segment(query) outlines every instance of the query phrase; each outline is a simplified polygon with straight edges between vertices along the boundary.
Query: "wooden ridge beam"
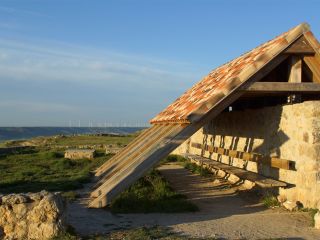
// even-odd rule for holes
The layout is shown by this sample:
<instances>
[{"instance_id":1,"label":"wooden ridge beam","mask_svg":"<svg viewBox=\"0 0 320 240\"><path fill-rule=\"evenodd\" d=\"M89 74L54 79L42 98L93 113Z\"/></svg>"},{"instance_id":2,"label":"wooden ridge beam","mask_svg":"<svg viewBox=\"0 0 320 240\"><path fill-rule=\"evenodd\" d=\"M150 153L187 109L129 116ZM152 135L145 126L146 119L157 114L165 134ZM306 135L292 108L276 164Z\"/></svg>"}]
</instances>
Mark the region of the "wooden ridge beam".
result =
<instances>
[{"instance_id":1,"label":"wooden ridge beam","mask_svg":"<svg viewBox=\"0 0 320 240\"><path fill-rule=\"evenodd\" d=\"M316 83L302 82L303 83L291 82L258 82L254 83L248 87L244 87L239 89L239 91L246 93L281 93L281 92L286 93L320 93L320 84Z\"/></svg>"}]
</instances>

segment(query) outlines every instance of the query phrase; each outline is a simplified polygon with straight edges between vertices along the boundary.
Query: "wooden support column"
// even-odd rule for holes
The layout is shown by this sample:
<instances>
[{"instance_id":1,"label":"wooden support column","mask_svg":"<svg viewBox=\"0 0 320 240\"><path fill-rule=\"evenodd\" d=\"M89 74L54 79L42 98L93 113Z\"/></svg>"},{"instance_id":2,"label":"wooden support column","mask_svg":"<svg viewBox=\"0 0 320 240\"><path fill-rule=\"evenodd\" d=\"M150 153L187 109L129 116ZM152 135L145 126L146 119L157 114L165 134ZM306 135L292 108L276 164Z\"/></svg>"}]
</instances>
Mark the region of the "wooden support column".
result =
<instances>
[{"instance_id":1,"label":"wooden support column","mask_svg":"<svg viewBox=\"0 0 320 240\"><path fill-rule=\"evenodd\" d=\"M291 83L301 83L302 81L302 60L300 56L297 56L295 55L291 57L289 61L289 77L288 82ZM290 103L294 103L301 102L301 95L299 94L290 94L288 97L288 102Z\"/></svg>"}]
</instances>

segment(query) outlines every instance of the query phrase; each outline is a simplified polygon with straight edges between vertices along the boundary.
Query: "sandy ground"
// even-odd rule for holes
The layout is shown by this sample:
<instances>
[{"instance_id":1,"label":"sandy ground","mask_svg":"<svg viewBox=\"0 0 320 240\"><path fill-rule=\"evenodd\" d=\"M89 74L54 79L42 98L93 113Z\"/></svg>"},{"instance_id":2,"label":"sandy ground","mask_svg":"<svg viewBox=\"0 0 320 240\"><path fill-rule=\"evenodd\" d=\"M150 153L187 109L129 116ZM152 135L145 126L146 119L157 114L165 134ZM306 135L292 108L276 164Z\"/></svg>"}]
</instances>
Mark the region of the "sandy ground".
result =
<instances>
[{"instance_id":1,"label":"sandy ground","mask_svg":"<svg viewBox=\"0 0 320 240\"><path fill-rule=\"evenodd\" d=\"M224 180L220 179L215 181L193 174L176 164L167 164L160 167L159 169L177 191L184 194L200 208L200 212L192 213L170 214L112 214L106 210L102 209L87 209L83 202L78 201L69 205L68 216L68 221L76 230L79 234L84 235L103 233L118 230L144 226L151 226L158 225L168 227L175 232L194 237L215 237L219 239L259 239L282 238L293 240L294 239L320 239L320 231L310 227L311 219L308 213L298 212L289 212L280 208L274 209L267 209L259 204L258 199L251 194L242 192L239 195L238 186L234 186Z\"/></svg>"}]
</instances>

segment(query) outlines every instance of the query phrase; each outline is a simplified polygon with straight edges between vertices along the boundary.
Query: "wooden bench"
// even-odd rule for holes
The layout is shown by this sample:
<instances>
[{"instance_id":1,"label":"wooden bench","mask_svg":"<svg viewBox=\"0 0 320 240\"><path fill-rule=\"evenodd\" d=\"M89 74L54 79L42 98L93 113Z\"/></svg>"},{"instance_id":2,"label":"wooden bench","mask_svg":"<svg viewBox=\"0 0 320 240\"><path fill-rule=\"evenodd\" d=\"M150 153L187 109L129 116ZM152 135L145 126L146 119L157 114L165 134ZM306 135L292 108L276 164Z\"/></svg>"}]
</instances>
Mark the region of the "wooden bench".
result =
<instances>
[{"instance_id":1,"label":"wooden bench","mask_svg":"<svg viewBox=\"0 0 320 240\"><path fill-rule=\"evenodd\" d=\"M221 170L229 174L233 174L243 180L248 180L263 188L282 187L286 187L288 184L284 182L269 178L266 177L259 174L236 167L232 166L213 160L200 156L191 154L187 154L186 157L189 159L194 161L198 163L199 165L204 166L218 170Z\"/></svg>"}]
</instances>

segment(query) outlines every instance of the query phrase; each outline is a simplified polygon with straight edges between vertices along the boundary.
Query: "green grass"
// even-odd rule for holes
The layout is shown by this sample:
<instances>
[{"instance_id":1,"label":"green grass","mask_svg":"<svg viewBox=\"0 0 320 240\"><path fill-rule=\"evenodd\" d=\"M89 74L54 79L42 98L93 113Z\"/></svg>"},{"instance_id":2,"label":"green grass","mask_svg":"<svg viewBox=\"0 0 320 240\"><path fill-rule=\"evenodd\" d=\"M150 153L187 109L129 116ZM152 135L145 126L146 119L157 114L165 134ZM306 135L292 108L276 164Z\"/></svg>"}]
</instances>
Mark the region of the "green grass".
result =
<instances>
[{"instance_id":1,"label":"green grass","mask_svg":"<svg viewBox=\"0 0 320 240\"><path fill-rule=\"evenodd\" d=\"M168 213L177 212L192 212L198 210L197 206L190 202L186 200L185 196L177 193L170 187L168 183L160 174L158 170L153 170L148 174L144 177L141 178L135 183L127 190L122 193L112 202L110 207L112 212L117 213L139 213L162 212Z\"/></svg>"},{"instance_id":2,"label":"green grass","mask_svg":"<svg viewBox=\"0 0 320 240\"><path fill-rule=\"evenodd\" d=\"M76 189L81 188L83 184L89 181L91 176L90 172L99 166L110 157L102 154L98 154L98 157L93 160L82 159L78 160L63 159L63 152L59 152L47 150L42 151L38 150L27 154L17 154L0 157L0 193L25 192L35 192L43 190L54 191L70 191Z\"/></svg>"},{"instance_id":3,"label":"green grass","mask_svg":"<svg viewBox=\"0 0 320 240\"><path fill-rule=\"evenodd\" d=\"M52 146L65 147L63 146L75 147L81 145L98 145L102 144L106 145L113 144L120 146L126 145L135 138L138 134L129 134L131 135L117 136L101 136L89 135L67 136L44 137L38 137L27 140L23 140L9 141L3 144L7 147L21 145L26 142L32 143L34 145L42 147L45 146Z\"/></svg>"},{"instance_id":4,"label":"green grass","mask_svg":"<svg viewBox=\"0 0 320 240\"><path fill-rule=\"evenodd\" d=\"M192 173L196 173L202 176L208 177L206 176L212 176L212 173L206 168L204 168L194 163L189 162L185 162L184 165L184 167L192 172Z\"/></svg>"},{"instance_id":5,"label":"green grass","mask_svg":"<svg viewBox=\"0 0 320 240\"><path fill-rule=\"evenodd\" d=\"M269 194L265 196L261 199L261 201L265 207L270 208L279 207L280 205L280 204L276 197L272 195Z\"/></svg>"},{"instance_id":6,"label":"green grass","mask_svg":"<svg viewBox=\"0 0 320 240\"><path fill-rule=\"evenodd\" d=\"M57 138L54 143L56 145L64 146L66 145L70 146L85 145L97 145L102 144L102 143L107 145L110 144L114 144L122 146L123 145L127 145L134 137L134 135L118 136L88 136L84 135L82 136L70 136L61 138Z\"/></svg>"},{"instance_id":7,"label":"green grass","mask_svg":"<svg viewBox=\"0 0 320 240\"><path fill-rule=\"evenodd\" d=\"M193 173L199 174L199 175L207 177L207 176L211 176L212 174L208 169L200 166L196 164L191 162L187 159L179 155L171 154L160 162L160 164L162 164L172 162L176 162L182 164L184 167L185 168L189 170Z\"/></svg>"},{"instance_id":8,"label":"green grass","mask_svg":"<svg viewBox=\"0 0 320 240\"><path fill-rule=\"evenodd\" d=\"M179 155L171 154L165 158L162 160L161 160L160 164L162 164L172 162L184 163L184 162L188 161L187 159Z\"/></svg>"}]
</instances>

